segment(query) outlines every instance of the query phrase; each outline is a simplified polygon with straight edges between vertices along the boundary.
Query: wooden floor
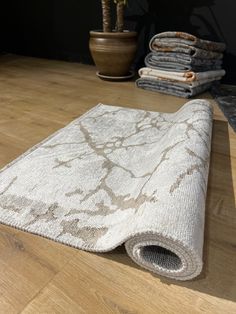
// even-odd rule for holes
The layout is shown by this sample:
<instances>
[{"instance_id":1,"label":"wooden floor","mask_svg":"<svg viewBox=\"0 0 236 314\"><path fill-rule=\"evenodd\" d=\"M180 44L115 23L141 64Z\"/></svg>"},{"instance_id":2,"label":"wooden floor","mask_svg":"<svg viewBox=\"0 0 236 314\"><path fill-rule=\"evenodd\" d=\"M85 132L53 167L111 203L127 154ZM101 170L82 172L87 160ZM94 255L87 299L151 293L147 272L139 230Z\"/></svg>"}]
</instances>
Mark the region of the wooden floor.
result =
<instances>
[{"instance_id":1,"label":"wooden floor","mask_svg":"<svg viewBox=\"0 0 236 314\"><path fill-rule=\"evenodd\" d=\"M123 246L107 254L94 254L81 251L6 226L0 225L0 313L8 314L15 313L121 313L125 314L138 313L142 314L151 313L236 313L236 216L235 201L236 179L236 136L228 126L215 104L215 115L211 163L207 204L204 258L205 262L203 273L195 281L179 283L156 276L136 266L127 256ZM95 67L78 64L13 56L0 56L0 163L1 167L15 158L30 147L100 102L129 107L144 108L148 110L172 112L178 109L187 100L140 90L134 87L134 82L116 83L101 81L95 75ZM211 98L207 93L201 97Z\"/></svg>"}]
</instances>

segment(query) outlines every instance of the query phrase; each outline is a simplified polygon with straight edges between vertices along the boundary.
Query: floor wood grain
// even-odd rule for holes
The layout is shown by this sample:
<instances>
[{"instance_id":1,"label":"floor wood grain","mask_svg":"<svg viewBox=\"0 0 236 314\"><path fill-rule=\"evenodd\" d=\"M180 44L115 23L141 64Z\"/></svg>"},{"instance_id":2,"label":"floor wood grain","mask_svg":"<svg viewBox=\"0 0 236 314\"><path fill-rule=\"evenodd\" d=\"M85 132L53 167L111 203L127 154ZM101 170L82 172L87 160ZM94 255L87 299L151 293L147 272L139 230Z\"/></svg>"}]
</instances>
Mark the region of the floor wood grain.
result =
<instances>
[{"instance_id":1,"label":"floor wood grain","mask_svg":"<svg viewBox=\"0 0 236 314\"><path fill-rule=\"evenodd\" d=\"M104 254L94 254L81 251L2 225L0 227L0 313L8 314L21 313L77 313L208 313L236 313L236 216L235 201L236 179L236 136L228 126L223 116L207 92L200 98L208 98L215 106L215 115L206 217L206 225L204 253L205 265L202 274L195 281L180 283L159 277L140 268L128 258L122 246L112 252ZM122 82L116 83L101 81L95 75L95 67L78 64L7 55L0 57L0 166L3 166L32 146L100 102L110 104L158 111L173 112L187 101L183 99L136 89L133 82Z\"/></svg>"}]
</instances>

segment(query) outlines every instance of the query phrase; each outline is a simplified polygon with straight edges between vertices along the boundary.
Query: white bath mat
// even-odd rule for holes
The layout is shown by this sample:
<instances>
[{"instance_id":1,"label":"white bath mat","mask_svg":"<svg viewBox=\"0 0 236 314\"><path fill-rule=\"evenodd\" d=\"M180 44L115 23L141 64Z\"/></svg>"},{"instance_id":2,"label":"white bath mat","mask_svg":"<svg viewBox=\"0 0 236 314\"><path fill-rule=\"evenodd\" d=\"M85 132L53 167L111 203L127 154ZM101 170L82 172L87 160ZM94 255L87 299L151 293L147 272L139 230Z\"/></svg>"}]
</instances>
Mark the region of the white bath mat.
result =
<instances>
[{"instance_id":1,"label":"white bath mat","mask_svg":"<svg viewBox=\"0 0 236 314\"><path fill-rule=\"evenodd\" d=\"M81 117L31 149L0 171L0 222L33 233L85 250L97 252L109 251L123 243L130 257L141 266L161 275L181 280L188 280L198 275L202 268L202 258L206 193L211 142L212 109L206 100L195 100L186 104L177 113L169 114L110 106L100 104Z\"/></svg>"}]
</instances>

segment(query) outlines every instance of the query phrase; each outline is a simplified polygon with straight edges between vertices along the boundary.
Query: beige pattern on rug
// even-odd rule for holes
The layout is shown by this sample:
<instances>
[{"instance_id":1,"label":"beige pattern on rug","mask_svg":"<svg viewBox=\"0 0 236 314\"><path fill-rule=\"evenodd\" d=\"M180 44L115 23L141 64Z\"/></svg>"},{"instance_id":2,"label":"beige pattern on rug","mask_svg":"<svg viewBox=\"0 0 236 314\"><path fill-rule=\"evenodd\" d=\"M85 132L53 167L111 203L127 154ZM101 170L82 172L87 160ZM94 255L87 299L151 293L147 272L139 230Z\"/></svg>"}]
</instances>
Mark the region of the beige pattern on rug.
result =
<instances>
[{"instance_id":1,"label":"beige pattern on rug","mask_svg":"<svg viewBox=\"0 0 236 314\"><path fill-rule=\"evenodd\" d=\"M211 142L212 110L208 102L203 100L195 100L185 104L178 112L170 114L131 109L99 104L87 113L34 147L4 168L0 173L0 222L33 233L85 250L97 252L110 251L124 242L128 254L138 265L162 275L181 280L188 280L198 275L202 268L202 258L206 193Z\"/></svg>"}]
</instances>

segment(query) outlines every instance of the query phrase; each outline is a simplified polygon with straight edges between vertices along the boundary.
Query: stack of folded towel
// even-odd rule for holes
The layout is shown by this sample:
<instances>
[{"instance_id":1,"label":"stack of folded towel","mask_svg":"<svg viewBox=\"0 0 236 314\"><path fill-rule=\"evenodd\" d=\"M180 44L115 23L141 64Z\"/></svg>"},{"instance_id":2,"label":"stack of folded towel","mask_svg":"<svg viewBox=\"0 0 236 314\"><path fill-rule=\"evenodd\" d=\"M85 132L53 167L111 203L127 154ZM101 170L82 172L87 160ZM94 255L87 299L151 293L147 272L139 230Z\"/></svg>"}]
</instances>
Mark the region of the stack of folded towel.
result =
<instances>
[{"instance_id":1,"label":"stack of folded towel","mask_svg":"<svg viewBox=\"0 0 236 314\"><path fill-rule=\"evenodd\" d=\"M211 87L213 83L219 80L226 74L222 67L223 52L226 48L224 43L219 43L200 39L187 33L179 32L164 32L154 36L150 42L150 47L151 51L145 59L145 63L146 67L139 70L140 77L136 82L137 86L144 89L166 93L177 96L189 98L207 90Z\"/></svg>"}]
</instances>

